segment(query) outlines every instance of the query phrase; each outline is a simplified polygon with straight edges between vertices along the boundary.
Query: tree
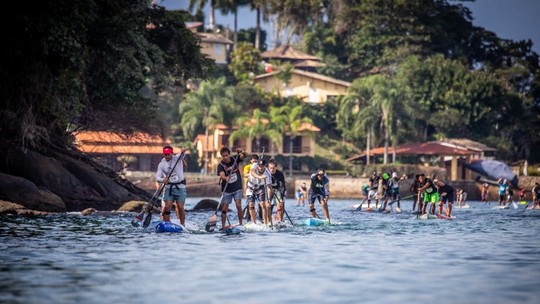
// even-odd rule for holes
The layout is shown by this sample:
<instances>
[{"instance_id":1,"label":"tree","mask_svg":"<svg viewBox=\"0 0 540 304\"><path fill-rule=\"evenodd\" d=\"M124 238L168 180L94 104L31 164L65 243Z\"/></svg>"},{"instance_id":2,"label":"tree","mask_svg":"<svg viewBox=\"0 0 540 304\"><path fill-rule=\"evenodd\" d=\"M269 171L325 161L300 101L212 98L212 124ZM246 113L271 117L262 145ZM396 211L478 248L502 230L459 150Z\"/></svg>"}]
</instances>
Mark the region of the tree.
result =
<instances>
[{"instance_id":1,"label":"tree","mask_svg":"<svg viewBox=\"0 0 540 304\"><path fill-rule=\"evenodd\" d=\"M237 49L232 52L231 57L231 62L229 65L229 70L232 71L236 79L240 82L247 82L251 83L254 76L258 74L262 70L260 66L261 58L260 52L255 48L251 45L247 43L240 43L237 48Z\"/></svg>"},{"instance_id":2,"label":"tree","mask_svg":"<svg viewBox=\"0 0 540 304\"><path fill-rule=\"evenodd\" d=\"M270 119L278 131L282 134L287 134L289 137L289 176L292 176L292 162L293 158L292 156L294 139L303 132L306 132L306 125L309 124L309 125L313 124L312 120L304 115L304 108L302 104L294 106L287 104L278 108L276 107L270 107L269 111L270 113Z\"/></svg>"},{"instance_id":3,"label":"tree","mask_svg":"<svg viewBox=\"0 0 540 304\"><path fill-rule=\"evenodd\" d=\"M259 109L255 109L251 115L249 114L241 116L236 120L236 124L239 128L230 135L229 140L229 144L232 145L236 139L242 138L246 138L250 141L256 138L256 149L261 149L261 138L264 137L270 139L271 143L280 146L282 143L282 134L279 129L270 123L270 117L268 113L264 112ZM274 153L273 147L270 148L270 153Z\"/></svg>"},{"instance_id":4,"label":"tree","mask_svg":"<svg viewBox=\"0 0 540 304\"><path fill-rule=\"evenodd\" d=\"M209 132L214 130L217 124L223 122L224 118L224 113L228 113L227 108L235 108L234 104L233 88L226 85L225 78L221 78L214 81L206 81L202 82L198 90L185 95L185 100L179 105L179 113L182 118L182 125L185 136L189 138L194 138L196 133L200 129L204 128L206 144L206 150L204 153L204 164L205 172L207 172L209 161L208 162Z\"/></svg>"},{"instance_id":5,"label":"tree","mask_svg":"<svg viewBox=\"0 0 540 304\"><path fill-rule=\"evenodd\" d=\"M189 7L189 11L193 12L193 11L196 5L197 7L197 13L198 15L202 15L201 11L202 12L207 3L209 3L210 8L209 25L210 30L213 31L216 29L215 18L215 14L216 0L190 0Z\"/></svg>"},{"instance_id":6,"label":"tree","mask_svg":"<svg viewBox=\"0 0 540 304\"><path fill-rule=\"evenodd\" d=\"M30 10L18 3L9 16L2 18L6 23L19 25L8 31L2 31L2 40L5 44L1 51L0 75L3 84L0 90L2 106L0 123L3 131L3 146L37 149L41 151L70 144L71 132L76 129L97 129L129 132L138 130L156 133L164 130L156 111L155 102L143 94L143 89L158 93L172 85L181 85L187 78L201 76L205 71L207 62L201 54L195 37L183 24L183 15L171 13L158 6L148 6L147 0L127 1L80 1L53 0L37 3Z\"/></svg>"}]
</instances>

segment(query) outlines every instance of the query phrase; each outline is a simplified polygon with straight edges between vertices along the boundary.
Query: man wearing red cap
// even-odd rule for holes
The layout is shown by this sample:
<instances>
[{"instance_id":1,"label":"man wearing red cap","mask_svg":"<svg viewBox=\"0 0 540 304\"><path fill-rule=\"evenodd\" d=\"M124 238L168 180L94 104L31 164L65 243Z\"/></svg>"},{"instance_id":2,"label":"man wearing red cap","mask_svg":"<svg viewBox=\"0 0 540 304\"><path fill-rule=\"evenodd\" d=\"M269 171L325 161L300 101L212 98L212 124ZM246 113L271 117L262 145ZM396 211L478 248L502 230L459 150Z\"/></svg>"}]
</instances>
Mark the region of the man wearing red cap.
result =
<instances>
[{"instance_id":1,"label":"man wearing red cap","mask_svg":"<svg viewBox=\"0 0 540 304\"><path fill-rule=\"evenodd\" d=\"M164 204L162 207L162 217L163 221L170 222L170 216L173 203L175 203L176 214L182 225L185 225L185 210L184 206L187 195L186 186L186 181L184 175L184 169L187 164L184 155L185 149L181 149L181 155L173 155L173 149L170 145L163 148L163 153L164 157L158 165L156 176L156 181L165 185L163 191L163 198Z\"/></svg>"}]
</instances>

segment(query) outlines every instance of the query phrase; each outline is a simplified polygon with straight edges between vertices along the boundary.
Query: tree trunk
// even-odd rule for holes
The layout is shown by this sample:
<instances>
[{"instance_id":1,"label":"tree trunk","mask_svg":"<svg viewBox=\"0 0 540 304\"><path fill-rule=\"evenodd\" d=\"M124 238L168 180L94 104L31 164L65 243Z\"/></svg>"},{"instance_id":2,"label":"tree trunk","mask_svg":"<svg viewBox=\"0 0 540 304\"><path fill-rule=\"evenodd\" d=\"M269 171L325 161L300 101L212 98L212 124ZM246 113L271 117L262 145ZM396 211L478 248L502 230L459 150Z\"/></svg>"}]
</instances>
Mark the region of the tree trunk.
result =
<instances>
[{"instance_id":1,"label":"tree trunk","mask_svg":"<svg viewBox=\"0 0 540 304\"><path fill-rule=\"evenodd\" d=\"M290 152L289 159L289 177L292 177L293 157L293 139L295 139L291 136L290 135L289 142L289 154Z\"/></svg>"},{"instance_id":2,"label":"tree trunk","mask_svg":"<svg viewBox=\"0 0 540 304\"><path fill-rule=\"evenodd\" d=\"M257 4L256 9L256 29L255 44L255 48L259 50L260 51L261 49L260 40L261 30L260 23L261 13L260 6L261 5Z\"/></svg>"}]
</instances>

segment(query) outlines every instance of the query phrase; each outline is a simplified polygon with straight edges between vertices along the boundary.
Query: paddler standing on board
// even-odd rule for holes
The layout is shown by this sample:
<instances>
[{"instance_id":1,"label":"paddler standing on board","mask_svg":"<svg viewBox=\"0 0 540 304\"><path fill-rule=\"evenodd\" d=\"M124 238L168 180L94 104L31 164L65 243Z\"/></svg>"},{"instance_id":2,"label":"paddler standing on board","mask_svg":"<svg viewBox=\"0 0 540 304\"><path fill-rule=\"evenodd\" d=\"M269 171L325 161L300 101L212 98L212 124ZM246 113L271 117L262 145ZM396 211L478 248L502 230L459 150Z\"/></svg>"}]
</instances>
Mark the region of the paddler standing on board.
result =
<instances>
[{"instance_id":1,"label":"paddler standing on board","mask_svg":"<svg viewBox=\"0 0 540 304\"><path fill-rule=\"evenodd\" d=\"M419 174L419 181L421 186L418 190L418 194L424 196L424 204L422 210L422 215L426 214L426 209L429 202L430 205L430 213L433 214L435 213L435 205L439 200L439 193L438 193L435 185L431 179L425 177L425 174Z\"/></svg>"},{"instance_id":2,"label":"paddler standing on board","mask_svg":"<svg viewBox=\"0 0 540 304\"><path fill-rule=\"evenodd\" d=\"M507 193L509 186L507 182L507 179L503 179L501 176L498 181L499 189L498 188L499 197L498 204L499 206L503 206L506 205L507 201Z\"/></svg>"},{"instance_id":3,"label":"paddler standing on board","mask_svg":"<svg viewBox=\"0 0 540 304\"><path fill-rule=\"evenodd\" d=\"M451 213L455 194L454 193L454 188L440 180L436 179L433 180L435 184L438 189L439 196L439 204L438 202L439 210L439 214L443 216L443 210L444 204L448 203L448 208L445 215L448 217L451 217Z\"/></svg>"},{"instance_id":4,"label":"paddler standing on board","mask_svg":"<svg viewBox=\"0 0 540 304\"><path fill-rule=\"evenodd\" d=\"M181 225L185 225L185 210L184 206L187 195L186 186L186 180L184 176L184 169L187 164L183 154L187 149L182 149L180 155L173 155L173 149L170 145L163 148L163 153L164 157L158 165L156 176L156 182L164 184L163 194L162 215L162 220L166 222L170 222L171 211L173 203L175 204L175 211Z\"/></svg>"},{"instance_id":5,"label":"paddler standing on board","mask_svg":"<svg viewBox=\"0 0 540 304\"><path fill-rule=\"evenodd\" d=\"M423 197L419 194L418 189L422 186L419 181L419 174L417 174L414 179L411 185L409 190L413 195L413 202L412 211L417 214L421 212L423 204ZM416 204L417 206L418 204L418 208L416 212L415 211Z\"/></svg>"},{"instance_id":6,"label":"paddler standing on board","mask_svg":"<svg viewBox=\"0 0 540 304\"><path fill-rule=\"evenodd\" d=\"M376 173L378 172L373 172L369 179L370 191L369 189L368 196L368 200L367 198L368 206L366 210L366 211L370 211L374 210L370 207L371 199L374 199L376 204L375 208L377 209L378 207L379 197L378 193L379 185L379 180L383 177L381 177Z\"/></svg>"},{"instance_id":7,"label":"paddler standing on board","mask_svg":"<svg viewBox=\"0 0 540 304\"><path fill-rule=\"evenodd\" d=\"M540 184L537 182L536 182L531 191L532 191L532 203L533 201L532 209L539 209L540 207Z\"/></svg>"},{"instance_id":8,"label":"paddler standing on board","mask_svg":"<svg viewBox=\"0 0 540 304\"><path fill-rule=\"evenodd\" d=\"M330 192L329 187L329 180L325 174L325 171L322 169L318 169L317 172L311 175L311 183L308 194L309 200L309 207L311 214L313 218L318 218L314 204L317 199L321 205L325 219L329 223L330 219L328 208L328 201Z\"/></svg>"},{"instance_id":9,"label":"paddler standing on board","mask_svg":"<svg viewBox=\"0 0 540 304\"><path fill-rule=\"evenodd\" d=\"M262 218L265 225L269 226L271 223L271 202L270 200L272 192L272 177L271 173L266 166L267 162L261 158L256 164L252 165L249 175L247 186L251 193L248 197L250 215L254 223L256 223L254 216L255 216L254 205L255 197L258 200L262 210Z\"/></svg>"},{"instance_id":10,"label":"paddler standing on board","mask_svg":"<svg viewBox=\"0 0 540 304\"><path fill-rule=\"evenodd\" d=\"M222 147L220 150L220 154L222 159L218 165L217 172L218 176L220 176L220 185L222 194L220 202L222 205L221 215L222 229L226 228L227 213L229 209L229 205L234 201L236 206L239 223L240 227L243 223L242 205L241 203L243 187L242 184L242 178L239 167L239 163L245 158L244 152L240 149L236 149L237 155L232 156L229 147Z\"/></svg>"}]
</instances>

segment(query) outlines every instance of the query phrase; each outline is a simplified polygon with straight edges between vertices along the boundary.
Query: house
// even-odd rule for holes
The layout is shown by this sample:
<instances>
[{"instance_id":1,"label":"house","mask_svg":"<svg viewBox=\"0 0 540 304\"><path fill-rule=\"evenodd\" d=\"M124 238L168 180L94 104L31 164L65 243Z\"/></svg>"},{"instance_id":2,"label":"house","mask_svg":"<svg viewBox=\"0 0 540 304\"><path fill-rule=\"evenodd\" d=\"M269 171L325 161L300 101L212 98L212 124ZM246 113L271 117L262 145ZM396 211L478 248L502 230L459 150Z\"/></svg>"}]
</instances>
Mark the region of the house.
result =
<instances>
[{"instance_id":1,"label":"house","mask_svg":"<svg viewBox=\"0 0 540 304\"><path fill-rule=\"evenodd\" d=\"M347 90L351 86L350 82L340 80L330 77L311 72L304 71L299 69L293 69L291 78L288 84L285 83L280 79L276 77L279 71L275 71L255 76L254 83L260 86L264 90L268 92L276 92L282 96L296 96L309 103L324 103L338 96L347 94Z\"/></svg>"},{"instance_id":2,"label":"house","mask_svg":"<svg viewBox=\"0 0 540 304\"><path fill-rule=\"evenodd\" d=\"M75 143L79 150L93 157L103 165L108 167L118 172L126 170L135 171L154 171L162 158L162 148L166 145L171 145L170 140L164 139L160 136L140 132L136 132L132 134L126 134L102 131L81 131L75 133ZM175 150L180 150L176 147Z\"/></svg>"},{"instance_id":3,"label":"house","mask_svg":"<svg viewBox=\"0 0 540 304\"><path fill-rule=\"evenodd\" d=\"M266 155L273 155L277 154L296 157L307 156L313 157L315 154L315 142L312 134L320 131L320 129L310 124L304 124L300 129L301 135L297 136L293 138L292 151L290 145L290 135L286 133L283 136L282 145L277 147L272 144L269 139L263 137L258 139L254 138L250 140L247 138L237 139L232 146L229 146L229 139L232 132L228 127L223 124L218 124L213 132L207 135L203 134L198 134L193 143L196 148L199 158L202 162L201 167L206 162L206 168L207 172L215 172L218 164L221 159L219 151L223 146L227 146L234 150L239 148L250 154L260 154L264 150ZM234 126L233 130L238 128Z\"/></svg>"},{"instance_id":4,"label":"house","mask_svg":"<svg viewBox=\"0 0 540 304\"><path fill-rule=\"evenodd\" d=\"M262 53L261 56L266 62L273 61L277 61L281 63L287 62L293 65L295 69L303 70L310 72L316 72L316 68L325 66L318 57L306 54L300 51L295 49L289 45L283 45L271 50Z\"/></svg>"},{"instance_id":5,"label":"house","mask_svg":"<svg viewBox=\"0 0 540 304\"><path fill-rule=\"evenodd\" d=\"M303 53L295 49L288 45L284 45L260 54L262 58L268 61L273 60L283 63L287 62L293 65L292 76L289 83L285 83L276 76L281 72L277 70L274 72L272 67L268 65L265 74L258 75L254 77L254 83L258 85L268 92L275 92L283 97L296 96L310 103L324 103L333 98L340 95L345 95L351 83L316 73L316 68L324 65L318 57Z\"/></svg>"},{"instance_id":6,"label":"house","mask_svg":"<svg viewBox=\"0 0 540 304\"><path fill-rule=\"evenodd\" d=\"M412 157L417 161L424 162L428 159L438 159L439 167L447 168L451 180L472 179L473 174L470 170L466 169L466 165L471 163L472 160L481 159L489 159L496 150L480 143L466 139L448 139L444 141L435 141L419 143L408 143L397 146L395 150L396 158L403 159L407 157ZM361 154L352 157L346 160L352 163L365 162L368 155L367 151ZM369 150L369 156L376 158L384 154L384 147L379 147ZM393 147L388 147L388 154L391 156L394 152Z\"/></svg>"},{"instance_id":7,"label":"house","mask_svg":"<svg viewBox=\"0 0 540 304\"><path fill-rule=\"evenodd\" d=\"M197 32L196 29L202 25L202 22L186 22L186 27L192 31L199 40L199 43L201 47L201 53L205 54L210 58L214 60L216 64L220 65L224 65L228 64L229 54L233 42L229 39L222 35L218 33Z\"/></svg>"}]
</instances>

